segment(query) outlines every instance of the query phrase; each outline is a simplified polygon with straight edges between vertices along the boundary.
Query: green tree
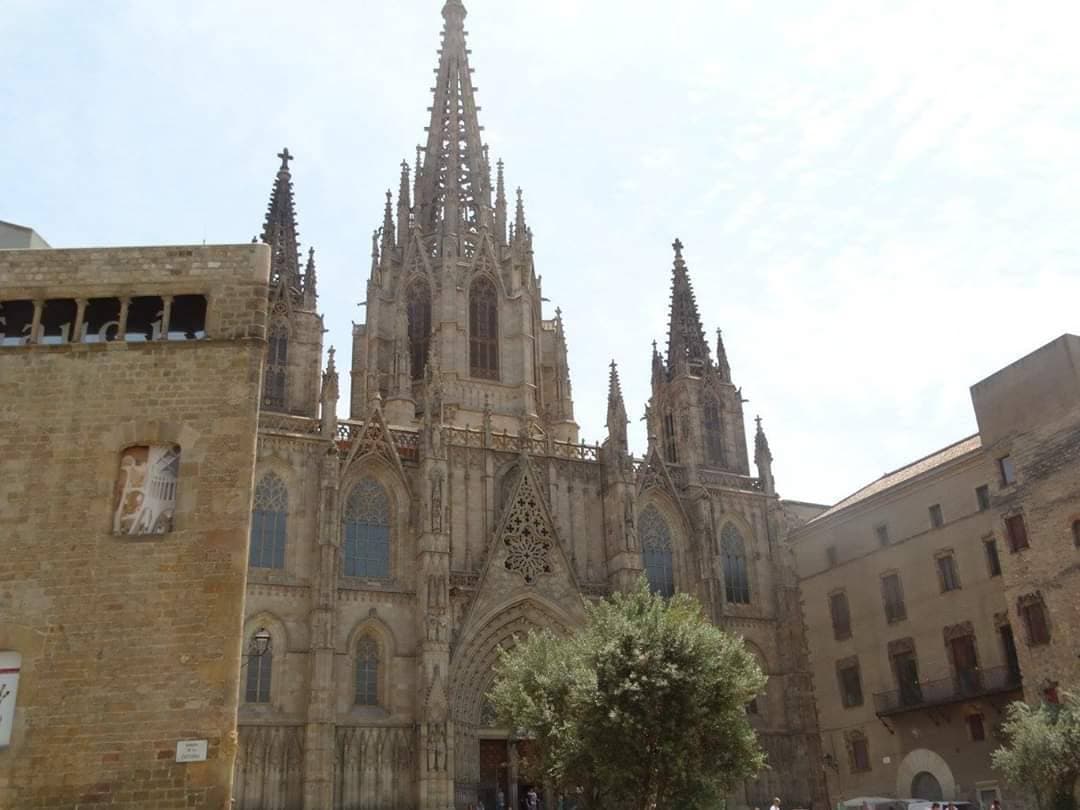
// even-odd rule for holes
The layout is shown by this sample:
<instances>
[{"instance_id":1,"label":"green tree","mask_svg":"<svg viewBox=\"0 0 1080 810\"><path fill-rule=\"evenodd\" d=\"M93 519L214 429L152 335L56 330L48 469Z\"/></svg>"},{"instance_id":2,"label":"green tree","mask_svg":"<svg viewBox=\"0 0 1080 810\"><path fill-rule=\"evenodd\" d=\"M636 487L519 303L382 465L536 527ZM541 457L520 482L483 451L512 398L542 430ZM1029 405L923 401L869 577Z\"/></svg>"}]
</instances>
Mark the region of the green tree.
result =
<instances>
[{"instance_id":1,"label":"green tree","mask_svg":"<svg viewBox=\"0 0 1080 810\"><path fill-rule=\"evenodd\" d=\"M1037 708L1018 700L1008 707L1006 722L1001 726L1007 743L993 753L993 766L1003 772L1009 781L1026 787L1032 791L1041 810L1073 810L1076 806L1075 792L1080 774L1080 695L1066 692L1062 704L1044 703Z\"/></svg>"},{"instance_id":2,"label":"green tree","mask_svg":"<svg viewBox=\"0 0 1080 810\"><path fill-rule=\"evenodd\" d=\"M697 600L682 593L669 600L651 593L643 578L633 591L618 594L589 608L586 625L572 637L560 638L548 632L531 633L523 642L502 653L490 696L502 726L520 730L533 740L528 768L569 796L580 792L589 810L669 808L692 810L715 807L739 780L755 775L766 761L746 716L746 704L763 690L766 678L741 640L721 631L706 619Z\"/></svg>"}]
</instances>

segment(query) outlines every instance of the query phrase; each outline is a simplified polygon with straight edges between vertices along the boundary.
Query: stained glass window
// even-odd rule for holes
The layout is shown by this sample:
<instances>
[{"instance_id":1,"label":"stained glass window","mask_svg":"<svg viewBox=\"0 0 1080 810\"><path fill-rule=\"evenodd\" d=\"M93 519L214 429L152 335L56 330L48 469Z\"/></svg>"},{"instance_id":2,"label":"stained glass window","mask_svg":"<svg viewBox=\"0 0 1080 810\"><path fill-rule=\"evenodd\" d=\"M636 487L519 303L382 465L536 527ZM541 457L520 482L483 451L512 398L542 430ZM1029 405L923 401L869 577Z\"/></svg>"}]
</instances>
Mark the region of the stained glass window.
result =
<instances>
[{"instance_id":1,"label":"stained glass window","mask_svg":"<svg viewBox=\"0 0 1080 810\"><path fill-rule=\"evenodd\" d=\"M346 576L378 578L388 578L390 574L390 505L385 489L373 479L362 479L352 490L346 502L343 518L344 528L344 572Z\"/></svg>"},{"instance_id":2,"label":"stained glass window","mask_svg":"<svg viewBox=\"0 0 1080 810\"><path fill-rule=\"evenodd\" d=\"M738 529L732 524L728 522L721 531L721 550L725 584L726 602L740 604L750 604L750 595L749 574L744 540Z\"/></svg>"},{"instance_id":3,"label":"stained glass window","mask_svg":"<svg viewBox=\"0 0 1080 810\"><path fill-rule=\"evenodd\" d=\"M672 596L674 592L673 569L673 548L669 526L655 506L649 505L641 514L639 521L639 533L641 541L644 566L651 590L664 596Z\"/></svg>"},{"instance_id":4,"label":"stained glass window","mask_svg":"<svg viewBox=\"0 0 1080 810\"><path fill-rule=\"evenodd\" d=\"M407 294L407 303L408 335L410 351L411 375L413 379L422 379L428 358L431 328L431 297L429 285L422 279L418 278L410 284Z\"/></svg>"},{"instance_id":5,"label":"stained glass window","mask_svg":"<svg viewBox=\"0 0 1080 810\"><path fill-rule=\"evenodd\" d=\"M272 642L270 642L263 653L259 655L248 654L245 699L247 703L270 703L270 696L273 654L272 647ZM254 649L254 642L249 639L250 649ZM252 636L265 631L265 628L261 628Z\"/></svg>"},{"instance_id":6,"label":"stained glass window","mask_svg":"<svg viewBox=\"0 0 1080 810\"><path fill-rule=\"evenodd\" d=\"M470 360L471 375L476 378L498 379L498 302L496 287L488 277L480 276L473 282L470 292Z\"/></svg>"},{"instance_id":7,"label":"stained glass window","mask_svg":"<svg viewBox=\"0 0 1080 810\"><path fill-rule=\"evenodd\" d=\"M365 637L359 642L356 663L356 687L355 704L365 706L378 706L378 687L379 651L377 642L369 637Z\"/></svg>"},{"instance_id":8,"label":"stained glass window","mask_svg":"<svg viewBox=\"0 0 1080 810\"><path fill-rule=\"evenodd\" d=\"M723 467L725 462L723 451L723 433L720 408L716 400L710 397L705 400L704 409L704 431L706 458L708 464Z\"/></svg>"},{"instance_id":9,"label":"stained glass window","mask_svg":"<svg viewBox=\"0 0 1080 810\"><path fill-rule=\"evenodd\" d=\"M277 321L271 327L268 338L267 362L264 374L264 383L263 404L268 407L280 409L285 407L286 371L288 356L288 341L289 337L287 327L282 321Z\"/></svg>"},{"instance_id":10,"label":"stained glass window","mask_svg":"<svg viewBox=\"0 0 1080 810\"><path fill-rule=\"evenodd\" d=\"M280 569L284 567L284 555L288 507L288 494L286 486L280 477L271 472L265 475L259 482L255 490L252 517L249 563L251 567Z\"/></svg>"}]
</instances>

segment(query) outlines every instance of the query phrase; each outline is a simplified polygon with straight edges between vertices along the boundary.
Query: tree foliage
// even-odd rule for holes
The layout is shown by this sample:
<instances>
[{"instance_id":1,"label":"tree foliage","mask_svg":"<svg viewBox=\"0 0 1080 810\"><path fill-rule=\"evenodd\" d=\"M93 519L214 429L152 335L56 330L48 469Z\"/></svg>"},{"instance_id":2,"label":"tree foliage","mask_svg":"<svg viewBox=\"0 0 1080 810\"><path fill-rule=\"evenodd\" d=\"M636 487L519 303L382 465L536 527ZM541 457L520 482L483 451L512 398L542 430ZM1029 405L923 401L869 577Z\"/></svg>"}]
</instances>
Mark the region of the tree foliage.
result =
<instances>
[{"instance_id":1,"label":"tree foliage","mask_svg":"<svg viewBox=\"0 0 1080 810\"><path fill-rule=\"evenodd\" d=\"M560 638L548 632L531 633L524 641L501 655L490 697L502 726L517 729L534 740L529 768L570 796L580 788L587 808L684 808L688 810L712 807L739 781L759 772L765 759L747 719L746 706L764 687L765 677L741 639L722 632L705 618L698 601L682 593L669 600L651 593L643 578L636 588L589 607L586 625L572 637Z\"/></svg>"},{"instance_id":2,"label":"tree foliage","mask_svg":"<svg viewBox=\"0 0 1080 810\"><path fill-rule=\"evenodd\" d=\"M1034 794L1041 810L1071 810L1076 807L1075 792L1080 774L1080 694L1066 693L1062 704L1044 703L1036 708L1019 700L1010 704L1002 729L1007 742L993 753L993 766L1003 772L1010 782L1028 787Z\"/></svg>"}]
</instances>

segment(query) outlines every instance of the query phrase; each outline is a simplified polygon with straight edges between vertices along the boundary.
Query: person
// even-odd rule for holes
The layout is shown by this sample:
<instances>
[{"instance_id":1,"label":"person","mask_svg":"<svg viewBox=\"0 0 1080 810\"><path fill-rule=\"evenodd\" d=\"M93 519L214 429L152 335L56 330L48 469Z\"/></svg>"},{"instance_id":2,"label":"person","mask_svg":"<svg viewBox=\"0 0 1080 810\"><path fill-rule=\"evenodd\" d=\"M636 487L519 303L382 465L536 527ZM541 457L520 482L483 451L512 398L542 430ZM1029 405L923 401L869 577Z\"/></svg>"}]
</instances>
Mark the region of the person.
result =
<instances>
[{"instance_id":1,"label":"person","mask_svg":"<svg viewBox=\"0 0 1080 810\"><path fill-rule=\"evenodd\" d=\"M934 802L931 806L931 810L941 810L941 806L938 802Z\"/></svg>"},{"instance_id":2,"label":"person","mask_svg":"<svg viewBox=\"0 0 1080 810\"><path fill-rule=\"evenodd\" d=\"M496 810L505 810L505 796L501 788L497 791L496 798Z\"/></svg>"},{"instance_id":3,"label":"person","mask_svg":"<svg viewBox=\"0 0 1080 810\"><path fill-rule=\"evenodd\" d=\"M1001 803L997 798L991 801L990 810L1002 810Z\"/></svg>"},{"instance_id":4,"label":"person","mask_svg":"<svg viewBox=\"0 0 1080 810\"><path fill-rule=\"evenodd\" d=\"M528 810L539 810L539 798L535 788L531 787L530 788L527 793L526 800L526 806Z\"/></svg>"},{"instance_id":5,"label":"person","mask_svg":"<svg viewBox=\"0 0 1080 810\"><path fill-rule=\"evenodd\" d=\"M781 801L779 797L775 797L771 806L769 810L781 810Z\"/></svg>"}]
</instances>

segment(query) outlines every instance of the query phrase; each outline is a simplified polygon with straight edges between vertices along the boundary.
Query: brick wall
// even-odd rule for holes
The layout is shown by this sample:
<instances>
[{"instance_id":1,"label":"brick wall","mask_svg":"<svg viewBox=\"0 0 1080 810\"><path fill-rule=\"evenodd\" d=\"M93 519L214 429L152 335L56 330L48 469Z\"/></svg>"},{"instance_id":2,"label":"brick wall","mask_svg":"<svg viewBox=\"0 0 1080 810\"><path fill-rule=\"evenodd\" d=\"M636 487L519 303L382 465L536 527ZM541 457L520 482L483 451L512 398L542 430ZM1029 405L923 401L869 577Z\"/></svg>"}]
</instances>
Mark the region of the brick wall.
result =
<instances>
[{"instance_id":1,"label":"brick wall","mask_svg":"<svg viewBox=\"0 0 1080 810\"><path fill-rule=\"evenodd\" d=\"M208 296L206 340L0 346L0 649L21 653L22 669L11 746L0 749L0 807L65 808L97 804L133 808L228 807L235 746L237 689L241 666L241 632L260 373L265 344L265 307L269 254L265 245L180 248L143 248L0 252L0 300L199 294ZM181 446L174 525L170 533L136 537L113 534L114 495L121 451L138 443ZM176 742L189 739L208 740L206 762L176 764Z\"/></svg>"}]
</instances>

